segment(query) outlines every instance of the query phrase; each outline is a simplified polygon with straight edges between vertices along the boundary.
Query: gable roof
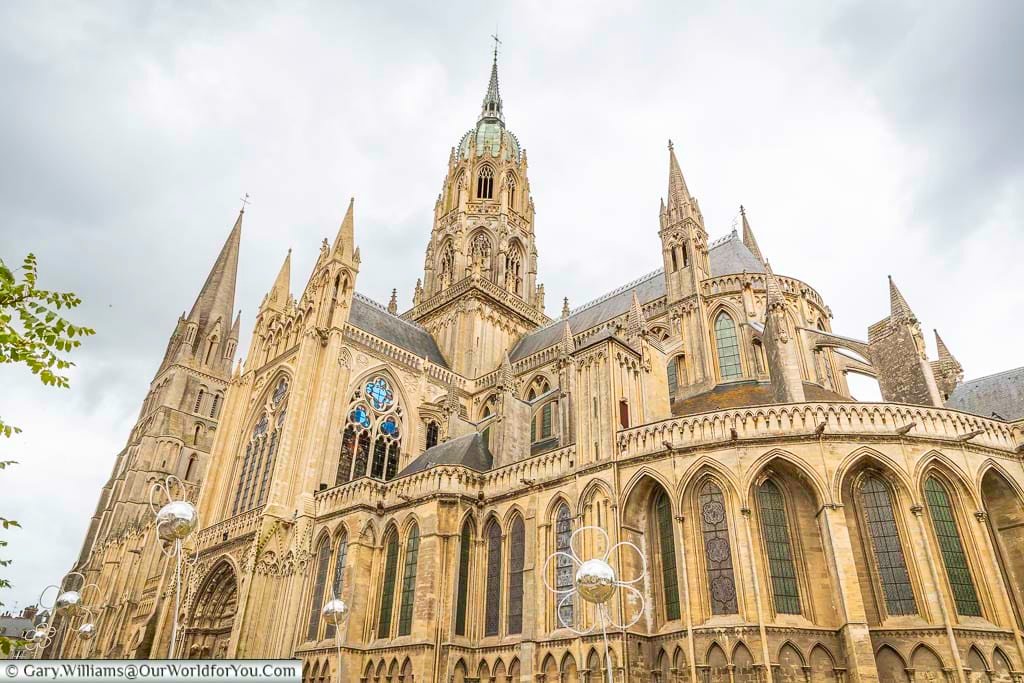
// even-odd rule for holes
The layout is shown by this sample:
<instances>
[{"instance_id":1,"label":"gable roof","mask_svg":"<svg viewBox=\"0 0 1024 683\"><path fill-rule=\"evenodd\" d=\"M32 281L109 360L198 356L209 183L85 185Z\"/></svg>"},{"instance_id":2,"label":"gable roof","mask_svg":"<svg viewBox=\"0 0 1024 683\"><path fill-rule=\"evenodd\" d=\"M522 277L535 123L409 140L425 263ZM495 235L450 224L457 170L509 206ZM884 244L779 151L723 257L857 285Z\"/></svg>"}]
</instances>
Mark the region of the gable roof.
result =
<instances>
[{"instance_id":1,"label":"gable roof","mask_svg":"<svg viewBox=\"0 0 1024 683\"><path fill-rule=\"evenodd\" d=\"M436 364L447 368L448 364L441 353L433 337L422 327L390 313L380 304L356 292L353 298L352 306L349 316L349 323L368 333L414 354L419 357L424 357Z\"/></svg>"},{"instance_id":2,"label":"gable roof","mask_svg":"<svg viewBox=\"0 0 1024 683\"><path fill-rule=\"evenodd\" d=\"M985 417L993 417L993 412L998 419L1013 421L1024 419L1024 366L962 383L955 388L946 402L946 407L976 414Z\"/></svg>"},{"instance_id":3,"label":"gable roof","mask_svg":"<svg viewBox=\"0 0 1024 683\"><path fill-rule=\"evenodd\" d=\"M666 288L663 269L658 269L620 287L572 311L568 319L572 330L576 333L581 333L629 312L634 291L642 306L666 295ZM750 272L763 273L764 267L737 235L735 231L711 244L708 249L712 277L734 273ZM564 319L557 319L546 326L524 336L510 353L510 359L514 362L555 345L561 341Z\"/></svg>"},{"instance_id":4,"label":"gable roof","mask_svg":"<svg viewBox=\"0 0 1024 683\"><path fill-rule=\"evenodd\" d=\"M480 472L489 471L493 465L493 457L479 432L474 432L450 440L426 450L403 469L398 476L402 476L423 471L437 465L461 465Z\"/></svg>"}]
</instances>

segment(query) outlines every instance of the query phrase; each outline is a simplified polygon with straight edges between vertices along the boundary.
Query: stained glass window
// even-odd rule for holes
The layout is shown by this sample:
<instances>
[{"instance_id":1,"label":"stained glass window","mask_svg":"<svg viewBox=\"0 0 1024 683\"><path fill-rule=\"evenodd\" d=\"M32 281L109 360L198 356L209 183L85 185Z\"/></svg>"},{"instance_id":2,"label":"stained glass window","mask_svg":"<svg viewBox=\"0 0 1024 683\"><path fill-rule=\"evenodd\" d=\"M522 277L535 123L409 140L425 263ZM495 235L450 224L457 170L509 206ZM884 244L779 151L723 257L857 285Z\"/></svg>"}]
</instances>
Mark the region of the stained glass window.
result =
<instances>
[{"instance_id":1,"label":"stained glass window","mask_svg":"<svg viewBox=\"0 0 1024 683\"><path fill-rule=\"evenodd\" d=\"M561 602L565 595L574 589L574 566L572 560L563 555L557 555L555 562L555 602L557 609L555 628L560 628L564 625L574 625L574 599L570 598L563 603ZM568 505L564 503L557 508L555 522L555 541L556 551L571 554L570 543L573 531L572 519Z\"/></svg>"},{"instance_id":2,"label":"stained glass window","mask_svg":"<svg viewBox=\"0 0 1024 683\"><path fill-rule=\"evenodd\" d=\"M719 367L722 380L736 379L742 375L736 329L733 319L723 311L717 317L715 323L715 333Z\"/></svg>"},{"instance_id":3,"label":"stained glass window","mask_svg":"<svg viewBox=\"0 0 1024 683\"><path fill-rule=\"evenodd\" d=\"M472 529L469 519L463 525L460 537L459 560L456 608L455 631L456 635L466 635L466 625L468 590L470 557L472 538Z\"/></svg>"},{"instance_id":4,"label":"stained glass window","mask_svg":"<svg viewBox=\"0 0 1024 683\"><path fill-rule=\"evenodd\" d=\"M286 379L282 377L279 381L272 396L272 401L275 406L281 403L281 402L287 393L288 388L288 384Z\"/></svg>"},{"instance_id":5,"label":"stained glass window","mask_svg":"<svg viewBox=\"0 0 1024 683\"><path fill-rule=\"evenodd\" d=\"M541 416L541 437L543 440L552 436L552 422L554 402L549 402L542 407Z\"/></svg>"},{"instance_id":6,"label":"stained glass window","mask_svg":"<svg viewBox=\"0 0 1024 683\"><path fill-rule=\"evenodd\" d=\"M738 612L734 576L725 502L721 489L714 483L708 482L703 487L699 496L700 515L711 605L713 614L733 614Z\"/></svg>"},{"instance_id":7,"label":"stained glass window","mask_svg":"<svg viewBox=\"0 0 1024 683\"><path fill-rule=\"evenodd\" d=\"M394 399L393 392L388 383L383 377L378 377L367 383L365 387L366 396L374 409L378 411L384 411L390 407Z\"/></svg>"},{"instance_id":8,"label":"stained glass window","mask_svg":"<svg viewBox=\"0 0 1024 683\"><path fill-rule=\"evenodd\" d=\"M397 473L400 456L402 431L402 408L395 398L395 393L389 381L384 376L377 376L368 381L353 393L349 407L347 423L342 436L342 444L335 484L339 485L368 474L372 477L385 480L393 478Z\"/></svg>"},{"instance_id":9,"label":"stained glass window","mask_svg":"<svg viewBox=\"0 0 1024 683\"><path fill-rule=\"evenodd\" d=\"M958 614L968 616L981 616L981 610L960 536L949 496L944 486L935 477L930 477L925 483L925 495L936 536L938 540L948 579L952 588Z\"/></svg>"},{"instance_id":10,"label":"stained glass window","mask_svg":"<svg viewBox=\"0 0 1024 683\"><path fill-rule=\"evenodd\" d=\"M673 526L670 502L668 496L664 490L659 490L654 503L657 538L662 575L663 598L665 611L665 617L667 621L680 619L680 609Z\"/></svg>"},{"instance_id":11,"label":"stained glass window","mask_svg":"<svg viewBox=\"0 0 1024 683\"><path fill-rule=\"evenodd\" d=\"M670 397L676 395L678 388L678 376L677 372L678 368L678 363L677 359L673 358L668 361L667 367L668 390Z\"/></svg>"},{"instance_id":12,"label":"stained glass window","mask_svg":"<svg viewBox=\"0 0 1024 683\"><path fill-rule=\"evenodd\" d=\"M307 635L307 640L313 641L318 639L318 635L321 610L324 603L324 594L330 556L330 544L325 537L319 545L316 557L316 572L314 580Z\"/></svg>"},{"instance_id":13,"label":"stained glass window","mask_svg":"<svg viewBox=\"0 0 1024 683\"><path fill-rule=\"evenodd\" d=\"M342 599L342 595L345 565L347 560L347 547L348 545L347 534L343 534L339 540L335 554L334 570L331 588L331 592L328 597L333 598ZM335 625L329 623L326 629L325 638L332 638L335 634Z\"/></svg>"},{"instance_id":14,"label":"stained glass window","mask_svg":"<svg viewBox=\"0 0 1024 683\"><path fill-rule=\"evenodd\" d=\"M270 428L270 416L264 412L255 424L249 441L247 445L236 489L236 493L232 507L232 514L238 514L265 503L269 490L269 486L276 454L280 441L286 407L281 405L279 399L273 409L277 414L275 427L268 438L267 433ZM282 377L282 381L287 391L287 384Z\"/></svg>"},{"instance_id":15,"label":"stained glass window","mask_svg":"<svg viewBox=\"0 0 1024 683\"><path fill-rule=\"evenodd\" d=\"M397 535L392 532L386 545L385 556L385 568L381 594L380 613L377 636L379 638L384 638L390 636L392 615L394 603L394 593L397 569L398 546Z\"/></svg>"},{"instance_id":16,"label":"stained glass window","mask_svg":"<svg viewBox=\"0 0 1024 683\"><path fill-rule=\"evenodd\" d=\"M498 635L500 626L501 574L501 560L502 548L501 530L497 523L492 521L486 530L487 542L487 568L485 606L485 636Z\"/></svg>"},{"instance_id":17,"label":"stained glass window","mask_svg":"<svg viewBox=\"0 0 1024 683\"><path fill-rule=\"evenodd\" d=\"M398 635L409 635L411 631L417 569L419 538L418 527L414 526L410 531L406 542L405 559L400 607Z\"/></svg>"},{"instance_id":18,"label":"stained glass window","mask_svg":"<svg viewBox=\"0 0 1024 683\"><path fill-rule=\"evenodd\" d=\"M509 536L509 564L507 634L518 634L522 632L523 603L523 576L525 553L525 532L523 519L518 516L512 523Z\"/></svg>"},{"instance_id":19,"label":"stained glass window","mask_svg":"<svg viewBox=\"0 0 1024 683\"><path fill-rule=\"evenodd\" d=\"M870 476L865 478L860 487L860 503L871 543L888 613L892 615L912 615L918 612L906 564L889 490L879 477Z\"/></svg>"},{"instance_id":20,"label":"stained glass window","mask_svg":"<svg viewBox=\"0 0 1024 683\"><path fill-rule=\"evenodd\" d=\"M777 485L772 480L767 480L758 489L758 502L761 527L768 558L770 580L775 607L777 613L796 614L801 613L798 585L783 496Z\"/></svg>"}]
</instances>

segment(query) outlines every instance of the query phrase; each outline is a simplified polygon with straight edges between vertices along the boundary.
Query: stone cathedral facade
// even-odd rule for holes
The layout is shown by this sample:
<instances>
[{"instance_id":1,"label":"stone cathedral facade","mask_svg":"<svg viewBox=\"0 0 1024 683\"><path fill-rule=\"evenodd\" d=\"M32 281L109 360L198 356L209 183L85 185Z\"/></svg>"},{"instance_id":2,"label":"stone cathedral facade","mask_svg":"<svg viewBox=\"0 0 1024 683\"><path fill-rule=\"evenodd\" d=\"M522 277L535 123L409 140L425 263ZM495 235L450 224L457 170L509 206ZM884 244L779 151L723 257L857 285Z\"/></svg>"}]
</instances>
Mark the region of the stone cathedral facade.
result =
<instances>
[{"instance_id":1,"label":"stone cathedral facade","mask_svg":"<svg viewBox=\"0 0 1024 683\"><path fill-rule=\"evenodd\" d=\"M832 311L811 284L772 271L744 213L741 230L713 240L670 144L667 194L648 224L662 240L658 269L573 310L549 315L539 271L526 151L505 123L495 60L479 120L451 150L412 307L400 315L394 295L387 307L358 294L360 236L353 203L332 242L325 239L314 268L296 290L287 257L258 309L245 360L232 366L240 325L233 299L243 216L240 214L194 306L180 318L125 449L118 455L76 567L101 587L95 641L63 636L52 655L150 659L167 655L174 602L173 574L154 541L147 493L154 482L176 474L197 503L202 524L187 545L197 555L181 588L180 657L300 657L309 682L589 683L608 680L601 636L577 636L564 625L594 625L595 610L579 599L557 600L544 583L561 590L571 587L575 567L554 552L567 549L574 529L594 525L607 530L612 542L632 541L646 557L647 575L639 584L643 613L627 631L610 632L612 678L617 681L1024 681L1024 368L965 382L961 366L937 336L938 358L929 360L919 321L891 280L887 316L869 328L864 341L832 333ZM878 378L883 403L856 402L846 384L849 372ZM320 620L320 607L335 595L351 605L350 619L336 630ZM575 538L578 553L603 553L606 543L585 531ZM615 595L612 614L631 617L641 602ZM624 552L616 560L625 576L640 569L639 560Z\"/></svg>"}]
</instances>

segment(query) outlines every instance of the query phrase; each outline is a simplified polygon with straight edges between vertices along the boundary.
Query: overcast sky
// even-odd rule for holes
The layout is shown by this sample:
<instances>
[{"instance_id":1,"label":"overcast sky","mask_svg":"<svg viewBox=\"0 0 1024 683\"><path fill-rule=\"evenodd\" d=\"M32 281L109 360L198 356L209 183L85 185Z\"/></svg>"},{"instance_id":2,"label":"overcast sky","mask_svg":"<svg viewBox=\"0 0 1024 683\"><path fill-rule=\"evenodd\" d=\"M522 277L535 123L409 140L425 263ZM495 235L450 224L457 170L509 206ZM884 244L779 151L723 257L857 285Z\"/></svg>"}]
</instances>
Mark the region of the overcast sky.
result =
<instances>
[{"instance_id":1,"label":"overcast sky","mask_svg":"<svg viewBox=\"0 0 1024 683\"><path fill-rule=\"evenodd\" d=\"M661 265L657 208L667 186L667 140L672 137L690 190L699 197L712 239L729 232L743 203L761 246L776 271L810 282L832 307L836 332L858 337L888 312L886 274L892 273L927 331L936 326L971 378L1022 365L1024 216L1024 2L772 3L667 2L659 4L536 1L531 3L245 3L77 3L7 2L0 4L0 257L14 265L30 250L39 257L43 286L74 290L86 301L73 319L99 330L76 354L71 391L41 387L23 368L0 367L0 414L25 432L0 446L0 457L22 463L0 474L0 515L19 519L25 528L6 533L14 589L0 595L7 605L32 603L45 584L58 581L76 558L99 492L128 434L178 315L189 308L248 191L252 198L243 229L237 306L243 310L243 350L259 300L270 285L288 248L293 248L293 292L301 291L324 236L333 237L350 196L356 196L356 238L363 256L356 289L383 303L397 287L401 309L410 307L450 149L475 122L490 71L490 34L501 31L500 81L507 123L528 151L539 255L549 314L557 314L566 295L574 307Z\"/></svg>"}]
</instances>

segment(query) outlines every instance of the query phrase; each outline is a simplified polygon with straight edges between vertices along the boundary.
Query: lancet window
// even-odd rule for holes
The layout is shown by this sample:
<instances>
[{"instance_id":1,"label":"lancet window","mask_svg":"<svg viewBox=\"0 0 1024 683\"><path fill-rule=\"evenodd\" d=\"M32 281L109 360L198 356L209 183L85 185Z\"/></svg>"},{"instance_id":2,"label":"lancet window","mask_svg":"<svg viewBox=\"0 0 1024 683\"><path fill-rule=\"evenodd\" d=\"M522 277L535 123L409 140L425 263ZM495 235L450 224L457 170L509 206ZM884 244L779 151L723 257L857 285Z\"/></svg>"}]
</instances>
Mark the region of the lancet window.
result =
<instances>
[{"instance_id":1,"label":"lancet window","mask_svg":"<svg viewBox=\"0 0 1024 683\"><path fill-rule=\"evenodd\" d=\"M497 522L492 521L487 528L486 532L487 542L487 562L485 608L485 636L498 635L500 626L501 581L502 551L502 536L501 529Z\"/></svg>"},{"instance_id":2,"label":"lancet window","mask_svg":"<svg viewBox=\"0 0 1024 683\"><path fill-rule=\"evenodd\" d=\"M473 531L471 522L467 519L464 523L460 535L459 558L458 579L456 605L455 630L456 635L466 635L466 630L471 547L473 539Z\"/></svg>"},{"instance_id":3,"label":"lancet window","mask_svg":"<svg viewBox=\"0 0 1024 683\"><path fill-rule=\"evenodd\" d=\"M910 615L918 613L893 507L892 498L886 485L877 476L867 476L860 485L859 500L868 534L870 538L879 578L882 586L887 612L891 615Z\"/></svg>"},{"instance_id":4,"label":"lancet window","mask_svg":"<svg viewBox=\"0 0 1024 683\"><path fill-rule=\"evenodd\" d=\"M282 376L276 386L271 399L269 410L263 412L253 428L250 439L246 447L232 508L233 515L264 504L269 493L270 483L283 430L287 410L288 380Z\"/></svg>"},{"instance_id":5,"label":"lancet window","mask_svg":"<svg viewBox=\"0 0 1024 683\"><path fill-rule=\"evenodd\" d=\"M738 378L742 375L736 327L732 317L723 311L717 317L714 325L715 331L716 347L718 355L718 361L721 379L725 381Z\"/></svg>"},{"instance_id":6,"label":"lancet window","mask_svg":"<svg viewBox=\"0 0 1024 683\"><path fill-rule=\"evenodd\" d=\"M340 460L335 484L339 485L364 476L386 480L393 478L397 473L401 444L403 417L402 407L397 400L389 378L379 375L369 379L353 392L347 415L347 423L343 433Z\"/></svg>"},{"instance_id":7,"label":"lancet window","mask_svg":"<svg viewBox=\"0 0 1024 683\"><path fill-rule=\"evenodd\" d=\"M318 636L321 610L325 600L325 591L331 551L329 539L325 536L319 544L316 556L315 572L310 608L307 636L307 640L316 640Z\"/></svg>"},{"instance_id":8,"label":"lancet window","mask_svg":"<svg viewBox=\"0 0 1024 683\"><path fill-rule=\"evenodd\" d=\"M702 488L699 497L699 510L704 546L707 575L711 605L713 614L735 614L738 610L733 566L725 502L721 489L714 483L709 481Z\"/></svg>"},{"instance_id":9,"label":"lancet window","mask_svg":"<svg viewBox=\"0 0 1024 683\"><path fill-rule=\"evenodd\" d=\"M680 606L673 527L670 503L668 496L664 490L660 490L655 498L654 507L657 541L662 578L663 599L665 619L669 621L680 619Z\"/></svg>"},{"instance_id":10,"label":"lancet window","mask_svg":"<svg viewBox=\"0 0 1024 683\"><path fill-rule=\"evenodd\" d=\"M981 609L957 525L956 519L948 492L943 484L934 477L929 477L925 485L925 496L933 526L958 613L967 616L981 616Z\"/></svg>"},{"instance_id":11,"label":"lancet window","mask_svg":"<svg viewBox=\"0 0 1024 683\"><path fill-rule=\"evenodd\" d=\"M522 297L522 252L518 245L511 244L506 254L505 271L505 289Z\"/></svg>"},{"instance_id":12,"label":"lancet window","mask_svg":"<svg viewBox=\"0 0 1024 683\"><path fill-rule=\"evenodd\" d=\"M770 478L759 487L757 499L762 533L768 558L769 575L775 608L778 613L797 614L801 612L798 585L783 494L777 486Z\"/></svg>"},{"instance_id":13,"label":"lancet window","mask_svg":"<svg viewBox=\"0 0 1024 683\"><path fill-rule=\"evenodd\" d=\"M477 191L477 197L481 199L490 199L493 197L494 173L491 166L485 165L480 171L478 176Z\"/></svg>"},{"instance_id":14,"label":"lancet window","mask_svg":"<svg viewBox=\"0 0 1024 683\"><path fill-rule=\"evenodd\" d=\"M392 531L385 545L385 558L383 582L381 593L381 598L377 638L384 638L390 636L394 599L394 590L397 573L398 553L398 543L397 532Z\"/></svg>"},{"instance_id":15,"label":"lancet window","mask_svg":"<svg viewBox=\"0 0 1024 683\"><path fill-rule=\"evenodd\" d=\"M447 241L442 248L440 257L439 268L441 287L447 287L453 283L454 273L454 247L451 241Z\"/></svg>"},{"instance_id":16,"label":"lancet window","mask_svg":"<svg viewBox=\"0 0 1024 683\"><path fill-rule=\"evenodd\" d=\"M574 589L574 565L571 559L566 555L558 555L555 560L556 616L555 628L560 628L565 624L574 625L574 598L569 598L562 602L563 598ZM555 550L560 553L572 554L570 543L573 531L572 518L568 505L563 502L557 509L555 519Z\"/></svg>"},{"instance_id":17,"label":"lancet window","mask_svg":"<svg viewBox=\"0 0 1024 683\"><path fill-rule=\"evenodd\" d=\"M524 579L523 575L525 558L525 530L524 523L521 517L516 517L511 526L509 536L509 574L508 587L507 634L517 634L522 633Z\"/></svg>"},{"instance_id":18,"label":"lancet window","mask_svg":"<svg viewBox=\"0 0 1024 683\"><path fill-rule=\"evenodd\" d=\"M480 273L489 274L491 267L491 242L487 235L481 232L475 235L472 241L470 251L470 257L471 265L479 270Z\"/></svg>"},{"instance_id":19,"label":"lancet window","mask_svg":"<svg viewBox=\"0 0 1024 683\"><path fill-rule=\"evenodd\" d=\"M419 534L417 526L413 526L408 535L405 547L405 557L399 617L398 636L409 635L411 630L418 559Z\"/></svg>"},{"instance_id":20,"label":"lancet window","mask_svg":"<svg viewBox=\"0 0 1024 683\"><path fill-rule=\"evenodd\" d=\"M344 577L344 573L347 559L348 547L348 538L347 533L342 533L337 545L335 553L334 568L331 589L330 593L325 594L324 598L325 602L329 599L343 599ZM335 624L328 624L326 629L325 638L333 638L335 634Z\"/></svg>"}]
</instances>

